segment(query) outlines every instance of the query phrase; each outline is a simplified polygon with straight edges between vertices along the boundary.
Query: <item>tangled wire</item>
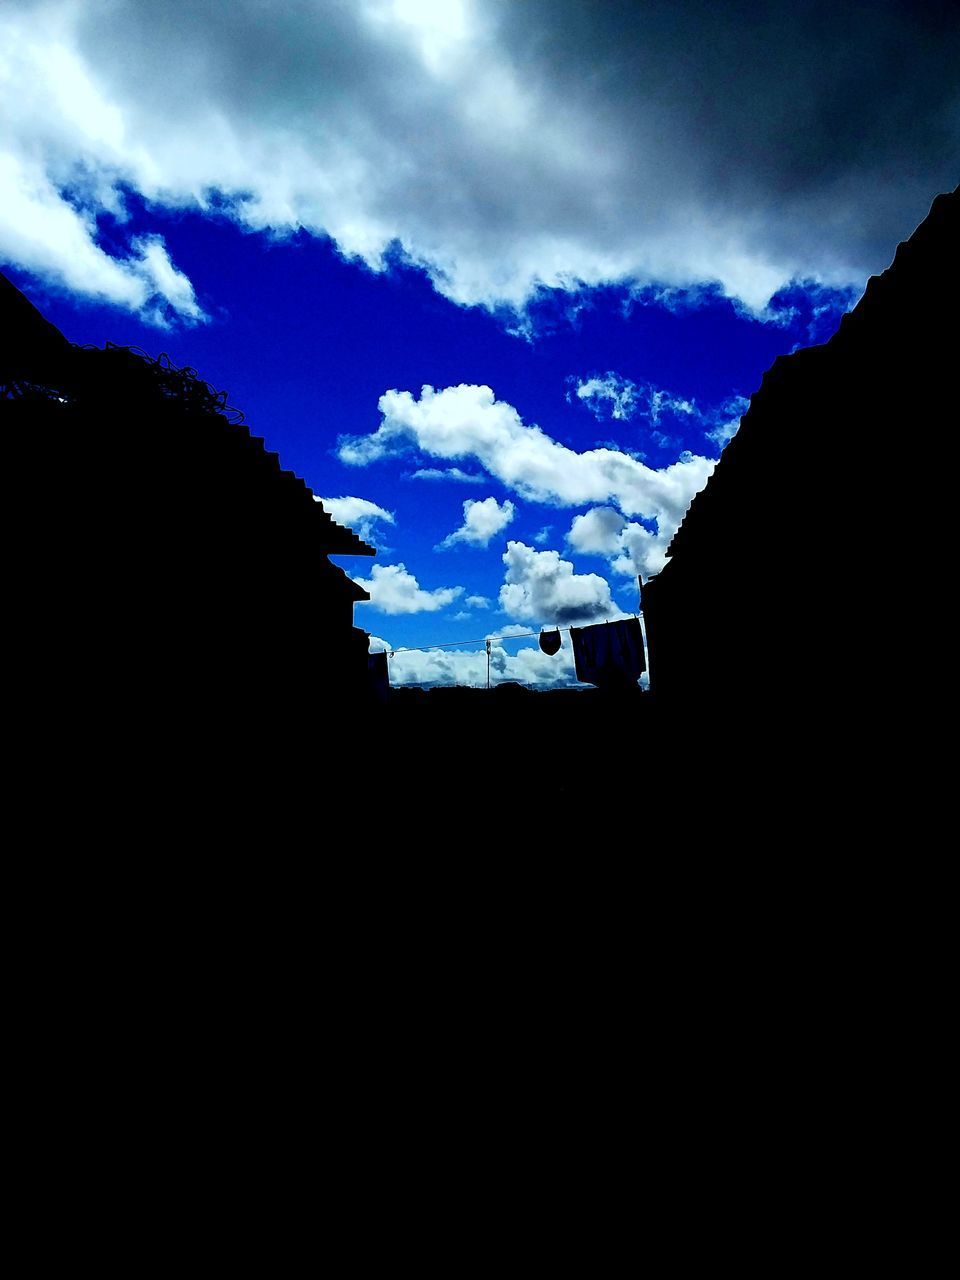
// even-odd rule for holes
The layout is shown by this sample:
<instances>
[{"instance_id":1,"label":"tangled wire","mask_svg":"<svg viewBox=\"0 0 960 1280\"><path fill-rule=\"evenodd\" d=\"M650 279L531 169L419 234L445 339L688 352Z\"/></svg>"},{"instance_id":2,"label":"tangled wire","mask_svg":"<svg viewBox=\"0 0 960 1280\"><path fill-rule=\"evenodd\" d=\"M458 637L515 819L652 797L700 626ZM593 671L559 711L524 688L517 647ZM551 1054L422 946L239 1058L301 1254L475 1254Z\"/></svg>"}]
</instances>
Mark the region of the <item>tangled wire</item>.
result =
<instances>
[{"instance_id":1,"label":"tangled wire","mask_svg":"<svg viewBox=\"0 0 960 1280\"><path fill-rule=\"evenodd\" d=\"M232 425L240 425L246 420L243 411L228 404L226 391L218 391L201 378L197 370L189 366L177 367L164 351L154 358L141 348L106 342L105 350L125 352L149 366L152 375L163 396L181 403L197 411L223 414Z\"/></svg>"}]
</instances>

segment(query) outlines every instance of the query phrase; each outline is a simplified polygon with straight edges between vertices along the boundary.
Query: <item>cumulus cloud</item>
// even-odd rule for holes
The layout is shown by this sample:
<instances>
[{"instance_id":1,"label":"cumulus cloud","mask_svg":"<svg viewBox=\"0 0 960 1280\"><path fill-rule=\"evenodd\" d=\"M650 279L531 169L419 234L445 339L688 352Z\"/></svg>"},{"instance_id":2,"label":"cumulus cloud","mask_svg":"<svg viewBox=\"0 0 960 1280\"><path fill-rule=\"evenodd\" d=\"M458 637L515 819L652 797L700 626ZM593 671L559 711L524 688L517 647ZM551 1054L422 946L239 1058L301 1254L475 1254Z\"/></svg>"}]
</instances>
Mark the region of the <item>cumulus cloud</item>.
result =
<instances>
[{"instance_id":1,"label":"cumulus cloud","mask_svg":"<svg viewBox=\"0 0 960 1280\"><path fill-rule=\"evenodd\" d=\"M471 595L466 597L465 604L471 608L476 609L486 609L490 607L490 600L486 597L479 595Z\"/></svg>"},{"instance_id":2,"label":"cumulus cloud","mask_svg":"<svg viewBox=\"0 0 960 1280\"><path fill-rule=\"evenodd\" d=\"M515 515L515 507L511 501L505 500L502 505L498 503L495 497L491 496L481 501L468 500L463 503L464 522L462 526L444 539L439 546L449 547L461 542L480 547L486 547L494 536L511 523Z\"/></svg>"},{"instance_id":3,"label":"cumulus cloud","mask_svg":"<svg viewBox=\"0 0 960 1280\"><path fill-rule=\"evenodd\" d=\"M609 560L612 571L619 575L648 578L658 573L666 563L668 546L679 524L665 521L655 532L634 521L629 521L619 512L609 507L598 507L574 518L567 536L568 545L578 553L601 556Z\"/></svg>"},{"instance_id":4,"label":"cumulus cloud","mask_svg":"<svg viewBox=\"0 0 960 1280\"><path fill-rule=\"evenodd\" d=\"M467 650L433 648L425 651L393 650L387 663L392 686L414 685L426 687L456 685L485 687L487 680L487 649ZM514 654L509 653L504 644L492 641L490 655L490 670L492 684L515 681L537 688L555 688L578 684L570 643L566 638L561 650L554 656L546 655L535 645L522 647ZM370 651L392 650L389 642L371 636Z\"/></svg>"},{"instance_id":5,"label":"cumulus cloud","mask_svg":"<svg viewBox=\"0 0 960 1280\"><path fill-rule=\"evenodd\" d=\"M551 550L539 552L521 542L510 541L502 558L506 568L504 583L499 594L500 607L510 616L523 619L535 624L550 623L577 625L624 616L618 606L613 603L608 582L596 574L576 574L572 562L561 559L558 552Z\"/></svg>"},{"instance_id":6,"label":"cumulus cloud","mask_svg":"<svg viewBox=\"0 0 960 1280\"><path fill-rule=\"evenodd\" d=\"M609 507L597 507L580 516L575 517L567 537L568 542L573 549L581 553L606 555L615 550L621 533L628 523L621 513Z\"/></svg>"},{"instance_id":7,"label":"cumulus cloud","mask_svg":"<svg viewBox=\"0 0 960 1280\"><path fill-rule=\"evenodd\" d=\"M581 0L367 0L265 5L258 0L191 0L187 22L180 6L139 0L9 0L0 9L0 86L5 104L1 254L21 267L122 306L143 308L152 287L163 306L190 317L195 304L180 280L163 294L163 269L135 248L109 249L96 230L99 212L121 213L127 187L158 208L193 208L280 236L301 228L330 236L342 252L380 270L393 252L425 268L438 291L460 303L521 306L537 289L622 280L681 290L709 280L756 310L790 277L860 285L924 215L933 192L954 186L960 129L956 75L960 36L952 6L925 0L853 5L650 0L642 6L583 4Z\"/></svg>"},{"instance_id":8,"label":"cumulus cloud","mask_svg":"<svg viewBox=\"0 0 960 1280\"><path fill-rule=\"evenodd\" d=\"M353 496L343 496L338 498L327 497L317 498L335 521L352 529L366 542L377 542L377 522L395 525L395 515L369 500Z\"/></svg>"},{"instance_id":9,"label":"cumulus cloud","mask_svg":"<svg viewBox=\"0 0 960 1280\"><path fill-rule=\"evenodd\" d=\"M580 453L555 441L538 426L525 425L513 405L496 399L490 386L461 385L438 391L424 385L419 402L407 391L388 390L380 399L381 424L373 434L341 438L337 456L348 465L363 466L413 447L440 459L474 458L491 474L525 498L544 503L574 506L615 501L626 515L639 515L678 525L695 493L704 486L716 462L687 452L673 465L657 470L629 455L607 447Z\"/></svg>"},{"instance_id":10,"label":"cumulus cloud","mask_svg":"<svg viewBox=\"0 0 960 1280\"><path fill-rule=\"evenodd\" d=\"M430 590L422 589L414 575L408 572L405 565L401 563L387 566L374 565L369 579L358 578L353 579L370 594L370 602L359 602L358 609L368 605L388 614L410 614L424 612L435 612L447 606L462 595L464 589L460 586Z\"/></svg>"}]
</instances>

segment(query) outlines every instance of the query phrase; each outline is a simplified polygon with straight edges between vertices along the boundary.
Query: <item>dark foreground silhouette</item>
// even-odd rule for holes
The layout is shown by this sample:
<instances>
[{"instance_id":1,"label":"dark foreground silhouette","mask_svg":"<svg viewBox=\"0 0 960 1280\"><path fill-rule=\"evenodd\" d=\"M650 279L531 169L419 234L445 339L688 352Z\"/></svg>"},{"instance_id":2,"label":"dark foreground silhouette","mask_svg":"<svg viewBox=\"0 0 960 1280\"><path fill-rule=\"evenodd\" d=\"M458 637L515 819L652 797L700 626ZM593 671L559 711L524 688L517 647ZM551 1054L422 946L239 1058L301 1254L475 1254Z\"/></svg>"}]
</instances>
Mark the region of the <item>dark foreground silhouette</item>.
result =
<instances>
[{"instance_id":1,"label":"dark foreground silhouette","mask_svg":"<svg viewBox=\"0 0 960 1280\"><path fill-rule=\"evenodd\" d=\"M960 418L957 393L960 189L937 197L928 216L881 276L871 278L862 298L828 343L779 358L768 372L705 489L695 498L669 549L670 562L642 591L653 693L674 718L756 724L784 735L813 721L822 736L862 732L870 721L888 727L908 710L945 694L952 677L943 618L955 583L947 549L954 544L953 435Z\"/></svg>"},{"instance_id":2,"label":"dark foreground silhouette","mask_svg":"<svg viewBox=\"0 0 960 1280\"><path fill-rule=\"evenodd\" d=\"M88 725L124 723L139 739L147 726L170 726L185 734L221 726L254 729L263 717L280 723L312 706L332 702L361 714L367 707L368 634L353 626L353 603L369 598L327 555L375 555L374 549L332 519L301 480L288 470L195 373L120 347L81 348L67 342L10 282L0 275L0 312L6 337L0 352L0 403L9 451L20 464L9 472L28 513L28 554L46 551L32 567L32 662L44 658L41 694L54 694L60 720Z\"/></svg>"},{"instance_id":3,"label":"dark foreground silhouette","mask_svg":"<svg viewBox=\"0 0 960 1280\"><path fill-rule=\"evenodd\" d=\"M643 592L653 691L394 689L382 702L372 695L367 676L367 635L353 626L353 603L365 596L327 554L370 555L374 550L329 518L300 479L291 474L197 376L122 348L82 349L68 343L7 280L0 278L5 338L0 354L0 403L8 451L10 503L21 511L22 553L12 557L23 641L17 676L24 705L21 740L75 761L96 760L170 762L290 762L324 783L414 776L425 759L450 780L467 761L535 757L522 768L565 777L576 759L578 781L609 788L612 778L649 779L659 760L666 776L729 766L732 751L775 759L838 758L851 748L898 749L919 715L943 698L952 675L943 616L952 599L946 549L952 544L952 432L957 414L958 192L938 197L926 219L827 344L778 359L765 376L735 437L674 538L668 566Z\"/></svg>"}]
</instances>

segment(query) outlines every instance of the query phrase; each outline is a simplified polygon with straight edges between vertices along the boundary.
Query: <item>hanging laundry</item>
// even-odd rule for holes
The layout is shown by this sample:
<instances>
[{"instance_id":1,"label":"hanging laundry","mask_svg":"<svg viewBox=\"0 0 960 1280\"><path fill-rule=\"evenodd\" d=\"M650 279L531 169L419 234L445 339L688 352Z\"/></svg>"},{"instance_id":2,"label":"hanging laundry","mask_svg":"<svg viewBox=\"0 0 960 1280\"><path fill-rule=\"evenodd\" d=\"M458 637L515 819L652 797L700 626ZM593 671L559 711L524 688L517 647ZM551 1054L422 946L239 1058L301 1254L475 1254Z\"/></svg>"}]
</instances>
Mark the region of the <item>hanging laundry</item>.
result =
<instances>
[{"instance_id":1,"label":"hanging laundry","mask_svg":"<svg viewBox=\"0 0 960 1280\"><path fill-rule=\"evenodd\" d=\"M552 631L541 631L539 639L539 645L541 650L545 653L552 656L558 652L561 646L561 635L559 629Z\"/></svg>"},{"instance_id":2,"label":"hanging laundry","mask_svg":"<svg viewBox=\"0 0 960 1280\"><path fill-rule=\"evenodd\" d=\"M368 653L368 688L376 701L386 703L389 699L389 687L388 657L387 652Z\"/></svg>"},{"instance_id":3,"label":"hanging laundry","mask_svg":"<svg viewBox=\"0 0 960 1280\"><path fill-rule=\"evenodd\" d=\"M641 627L638 619L632 618L581 628L570 628L577 676L580 681L605 689L634 687L646 668Z\"/></svg>"}]
</instances>

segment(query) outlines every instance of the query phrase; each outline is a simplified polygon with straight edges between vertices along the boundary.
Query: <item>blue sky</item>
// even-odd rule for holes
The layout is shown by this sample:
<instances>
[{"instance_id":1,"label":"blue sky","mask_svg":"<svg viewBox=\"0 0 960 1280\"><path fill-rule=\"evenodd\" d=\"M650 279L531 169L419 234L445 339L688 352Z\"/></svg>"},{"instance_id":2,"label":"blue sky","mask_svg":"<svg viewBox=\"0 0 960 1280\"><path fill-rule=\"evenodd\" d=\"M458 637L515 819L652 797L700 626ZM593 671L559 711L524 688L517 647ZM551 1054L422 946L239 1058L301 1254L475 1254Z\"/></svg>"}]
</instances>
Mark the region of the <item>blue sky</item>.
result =
<instances>
[{"instance_id":1,"label":"blue sky","mask_svg":"<svg viewBox=\"0 0 960 1280\"><path fill-rule=\"evenodd\" d=\"M872 271L882 270L947 180L956 142L957 94L921 86L896 106L904 120L878 128L862 105L851 106L850 147L833 117L839 85L855 104L881 91L855 69L871 50L881 64L891 48L935 80L946 60L935 7L875 6L872 31L828 31L836 67L824 80L822 34L779 9L781 27L750 21L736 4L723 21L707 6L685 6L700 35L676 27L670 6L597 6L587 34L577 5L399 1L346 6L308 2L266 15L261 6L196 3L184 25L163 5L103 5L14 1L0 18L0 81L12 102L15 144L0 154L0 256L6 272L74 342L134 344L197 368L341 518L378 545L377 559L340 562L372 592L355 621L393 646L420 646L635 612L636 577L662 568L666 543L776 355L828 338ZM811 89L795 122L784 118L773 73L703 122L703 83L732 89L735 67L717 62L714 46L783 50L779 73ZM411 657L394 674L410 680L477 679L486 663L479 651ZM571 678L569 668L516 641L497 652L498 675L549 683ZM699 79L655 78L621 92L624 46L640 61L658 41L662 60L699 61Z\"/></svg>"}]
</instances>

